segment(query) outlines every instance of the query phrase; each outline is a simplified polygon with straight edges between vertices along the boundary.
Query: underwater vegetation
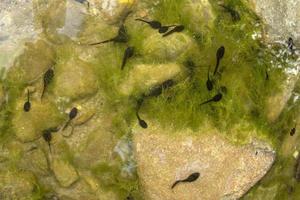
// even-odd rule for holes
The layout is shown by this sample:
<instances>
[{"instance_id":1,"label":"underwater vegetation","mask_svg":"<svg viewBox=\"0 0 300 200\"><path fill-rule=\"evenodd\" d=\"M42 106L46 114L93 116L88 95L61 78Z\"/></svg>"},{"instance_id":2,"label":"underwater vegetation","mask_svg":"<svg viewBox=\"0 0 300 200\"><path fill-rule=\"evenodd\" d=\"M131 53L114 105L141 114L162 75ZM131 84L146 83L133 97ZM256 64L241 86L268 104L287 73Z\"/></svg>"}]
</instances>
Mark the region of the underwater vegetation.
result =
<instances>
[{"instance_id":1,"label":"underwater vegetation","mask_svg":"<svg viewBox=\"0 0 300 200\"><path fill-rule=\"evenodd\" d=\"M27 42L23 53L17 57L13 65L1 74L0 93L0 199L117 199L145 199L136 168L138 164L133 154L134 138L133 128L149 129L154 122L163 128L171 128L175 131L167 133L170 138L180 131L190 130L194 133L206 134L206 127L211 126L218 130L221 135L235 145L248 144L254 137L270 144L276 153L276 161L268 174L241 199L297 199L300 195L300 159L298 150L300 138L298 131L300 118L299 95L300 91L299 76L289 73L297 68L298 53L292 38L287 38L286 44L268 44L263 35L264 30L262 21L252 10L248 2L231 0L217 1L170 0L144 1L122 1L115 14L94 14L92 1L77 1L76 5L87 10L77 35L73 38L59 32L64 26L68 1L54 0L50 2L34 1L35 26L43 29L36 41ZM192 182L201 181L202 172L193 172L184 178L169 184L170 192L181 184L187 186ZM290 97L286 93L286 85L290 86L293 81Z\"/></svg>"}]
</instances>

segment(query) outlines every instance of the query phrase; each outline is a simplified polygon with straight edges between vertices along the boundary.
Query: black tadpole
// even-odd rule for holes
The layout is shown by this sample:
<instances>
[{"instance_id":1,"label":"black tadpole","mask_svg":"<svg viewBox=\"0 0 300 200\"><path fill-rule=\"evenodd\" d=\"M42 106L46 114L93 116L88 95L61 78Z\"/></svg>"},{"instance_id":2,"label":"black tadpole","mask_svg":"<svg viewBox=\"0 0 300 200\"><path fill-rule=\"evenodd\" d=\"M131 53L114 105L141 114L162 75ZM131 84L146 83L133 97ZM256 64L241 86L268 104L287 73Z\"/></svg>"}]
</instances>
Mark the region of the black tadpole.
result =
<instances>
[{"instance_id":1,"label":"black tadpole","mask_svg":"<svg viewBox=\"0 0 300 200\"><path fill-rule=\"evenodd\" d=\"M293 136L296 132L296 124L295 127L293 127L290 131L290 136Z\"/></svg>"},{"instance_id":2,"label":"black tadpole","mask_svg":"<svg viewBox=\"0 0 300 200\"><path fill-rule=\"evenodd\" d=\"M179 180L175 181L174 183L171 187L172 190L177 184L187 182L192 182L196 181L200 176L200 173L198 172L194 172L196 173L193 173L186 178L187 179Z\"/></svg>"},{"instance_id":3,"label":"black tadpole","mask_svg":"<svg viewBox=\"0 0 300 200\"><path fill-rule=\"evenodd\" d=\"M145 129L148 127L147 123L143 120L141 119L137 111L136 114L136 115L140 126Z\"/></svg>"},{"instance_id":4,"label":"black tadpole","mask_svg":"<svg viewBox=\"0 0 300 200\"><path fill-rule=\"evenodd\" d=\"M160 22L155 20L151 21L147 21L143 19L138 18L134 20L139 21L149 24L147 25L150 25L151 28L156 29L160 29L162 25L161 24Z\"/></svg>"},{"instance_id":5,"label":"black tadpole","mask_svg":"<svg viewBox=\"0 0 300 200\"><path fill-rule=\"evenodd\" d=\"M23 108L25 112L29 112L31 108L31 104L29 99L30 97L29 98L30 94L29 96L29 90L27 90L27 100L24 104Z\"/></svg>"},{"instance_id":6,"label":"black tadpole","mask_svg":"<svg viewBox=\"0 0 300 200\"><path fill-rule=\"evenodd\" d=\"M218 102L222 99L222 95L223 94L219 93L218 94L213 97L213 98L202 103L199 105L203 105L206 104L210 102Z\"/></svg>"},{"instance_id":7,"label":"black tadpole","mask_svg":"<svg viewBox=\"0 0 300 200\"><path fill-rule=\"evenodd\" d=\"M149 95L148 93L147 97L157 97L162 94L162 91L167 89L173 86L176 83L171 79L169 79L165 81L161 84L157 86L150 90Z\"/></svg>"},{"instance_id":8,"label":"black tadpole","mask_svg":"<svg viewBox=\"0 0 300 200\"><path fill-rule=\"evenodd\" d=\"M46 89L51 82L54 76L54 70L50 68L50 69L47 70L44 75L43 80L44 84L42 93L41 98L42 99L46 90Z\"/></svg>"},{"instance_id":9,"label":"black tadpole","mask_svg":"<svg viewBox=\"0 0 300 200\"><path fill-rule=\"evenodd\" d=\"M51 147L52 133L50 129L47 129L43 131L43 136L44 140L48 143L50 153L51 151Z\"/></svg>"},{"instance_id":10,"label":"black tadpole","mask_svg":"<svg viewBox=\"0 0 300 200\"><path fill-rule=\"evenodd\" d=\"M216 74L221 60L224 56L225 52L225 48L226 47L222 46L217 50L216 57L217 61L216 66L214 72L214 76Z\"/></svg>"},{"instance_id":11,"label":"black tadpole","mask_svg":"<svg viewBox=\"0 0 300 200\"><path fill-rule=\"evenodd\" d=\"M93 46L110 42L120 43L124 43L128 42L129 38L128 34L127 33L126 29L124 25L121 25L118 31L118 35L110 39L94 43L88 44Z\"/></svg>"},{"instance_id":12,"label":"black tadpole","mask_svg":"<svg viewBox=\"0 0 300 200\"><path fill-rule=\"evenodd\" d=\"M134 47L131 47L131 46L127 48L126 49L124 53L123 59L122 61L121 70L123 70L126 64L127 60L133 56L134 54Z\"/></svg>"},{"instance_id":13,"label":"black tadpole","mask_svg":"<svg viewBox=\"0 0 300 200\"><path fill-rule=\"evenodd\" d=\"M78 109L75 107L73 107L70 112L69 115L69 119L65 125L62 130L65 130L71 121L76 117L78 113Z\"/></svg>"},{"instance_id":14,"label":"black tadpole","mask_svg":"<svg viewBox=\"0 0 300 200\"><path fill-rule=\"evenodd\" d=\"M182 25L177 25L179 26L175 26L173 29L168 32L164 34L163 33L163 37L165 37L171 35L173 33L178 32L182 32L183 31L185 27Z\"/></svg>"}]
</instances>

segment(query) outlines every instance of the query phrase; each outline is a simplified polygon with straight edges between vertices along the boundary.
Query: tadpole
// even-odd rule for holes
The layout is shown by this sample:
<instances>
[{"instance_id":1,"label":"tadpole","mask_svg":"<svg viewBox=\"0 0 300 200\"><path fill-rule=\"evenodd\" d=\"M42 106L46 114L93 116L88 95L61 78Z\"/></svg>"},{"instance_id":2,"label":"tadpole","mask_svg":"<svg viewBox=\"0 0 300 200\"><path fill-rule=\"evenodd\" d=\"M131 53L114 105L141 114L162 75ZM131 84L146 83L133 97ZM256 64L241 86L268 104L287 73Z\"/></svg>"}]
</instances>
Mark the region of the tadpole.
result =
<instances>
[{"instance_id":1,"label":"tadpole","mask_svg":"<svg viewBox=\"0 0 300 200\"><path fill-rule=\"evenodd\" d=\"M29 91L28 89L27 91L27 100L24 104L23 108L25 112L29 112L31 108L30 98Z\"/></svg>"}]
</instances>

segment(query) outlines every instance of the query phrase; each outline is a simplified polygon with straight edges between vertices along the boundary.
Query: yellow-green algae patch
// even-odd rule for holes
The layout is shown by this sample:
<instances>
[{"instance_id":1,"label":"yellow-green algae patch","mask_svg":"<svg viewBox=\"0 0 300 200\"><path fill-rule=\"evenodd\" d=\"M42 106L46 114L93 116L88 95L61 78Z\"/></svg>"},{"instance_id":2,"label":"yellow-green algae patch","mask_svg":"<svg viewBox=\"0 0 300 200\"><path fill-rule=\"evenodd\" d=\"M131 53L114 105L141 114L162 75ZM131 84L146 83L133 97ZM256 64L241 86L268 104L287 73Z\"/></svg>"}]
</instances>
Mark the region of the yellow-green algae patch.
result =
<instances>
[{"instance_id":1,"label":"yellow-green algae patch","mask_svg":"<svg viewBox=\"0 0 300 200\"><path fill-rule=\"evenodd\" d=\"M237 21L232 21L232 16L214 1L202 0L194 8L189 0L177 0L141 1L124 22L130 37L128 44L110 43L91 47L87 44L109 39L116 35L119 27L118 23L110 25L96 15L87 15L76 43L56 32L64 25L66 2L55 0L46 8L42 1L35 2L36 18L37 26L42 26L44 31L37 42L27 44L24 52L17 60L3 81L4 88L8 95L8 102L1 112L1 142L18 139L24 142L29 142L38 139L47 155L49 155L48 143L42 142L41 133L44 129L61 125L68 118L60 112L65 108L72 106L81 98L95 98L94 94L100 92L106 103L105 114L113 115L111 131L95 132L90 135L86 150L78 156L84 156L83 160L74 158L73 152L64 141L59 148L53 145L54 149L63 154L58 163L68 163L67 171L76 177L61 184L66 187L77 182L77 170L89 170L94 178L89 185L97 191L96 183L100 185L99 195L109 196L110 192L117 199L125 199L130 192L136 199L142 199L142 195L139 191L138 178L134 171L130 177L124 176L122 169L127 163L119 158L109 159L115 139L129 133L132 125L137 123L135 115L136 100L151 86L165 81L156 77L165 77L166 71L172 71L172 76L178 73L183 76L176 80L175 86L162 92L160 96L145 100L140 112L147 119L155 119L162 127L171 126L179 131L188 128L204 133L203 127L207 124L214 126L231 141L239 144L248 142L253 136L270 141L276 149L280 149L281 140L287 131L287 125L272 130L273 124L268 124L266 106L268 97L281 89L280 84L284 82L285 76L282 69L271 68L270 61L279 62L264 45L262 40L253 40L252 33L262 32L261 21L242 1L227 0L223 2L239 12L241 19ZM291 178L293 159L286 158L289 162L285 163L285 157L280 154L269 179L263 181L268 187L267 192L260 188L252 190L249 195L257 195L257 199L280 190L277 188L286 187L281 183ZM139 16L134 12L140 9L147 13L146 18L159 20L165 24L184 24L185 31L165 38L147 25L133 20ZM205 86L208 70L212 73L215 66L217 49L223 45L226 49L225 57L221 62L219 73L213 78L214 90L210 93ZM42 101L38 98L42 84L42 74L51 67L55 72L55 77ZM32 110L28 113L23 112L22 107L26 98L23 94L28 83L38 90L32 100ZM124 52L129 45L135 46L136 55L128 61L123 72L120 68ZM201 106L200 103L209 99L219 92L224 95L221 102ZM42 190L37 192L37 199L42 199L54 190L51 186L47 186L47 191ZM102 162L94 163L89 167L89 159L104 148L100 155ZM144 66L156 72L147 78L147 72L135 70L139 66ZM279 177L275 175L284 165L288 175ZM292 114L285 114L279 121L289 120ZM142 77L151 81L155 84L143 83ZM270 76L266 81L266 70ZM78 160L88 162L78 164ZM96 147L101 146L97 151L93 152ZM16 162L20 159L16 156Z\"/></svg>"}]
</instances>

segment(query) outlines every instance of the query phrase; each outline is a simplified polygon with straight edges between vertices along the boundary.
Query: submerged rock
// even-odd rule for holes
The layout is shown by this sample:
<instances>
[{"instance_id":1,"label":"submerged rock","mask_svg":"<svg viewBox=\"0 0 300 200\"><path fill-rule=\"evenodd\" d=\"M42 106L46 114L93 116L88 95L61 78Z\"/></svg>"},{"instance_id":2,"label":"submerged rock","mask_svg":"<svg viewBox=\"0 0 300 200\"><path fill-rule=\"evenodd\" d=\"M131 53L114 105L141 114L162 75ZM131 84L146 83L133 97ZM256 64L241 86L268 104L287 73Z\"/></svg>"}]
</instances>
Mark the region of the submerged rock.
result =
<instances>
[{"instance_id":1,"label":"submerged rock","mask_svg":"<svg viewBox=\"0 0 300 200\"><path fill-rule=\"evenodd\" d=\"M20 168L24 168L31 171L35 174L39 176L44 176L49 174L49 170L48 163L45 153L40 149L34 149L27 152L26 152L20 164Z\"/></svg>"},{"instance_id":2,"label":"submerged rock","mask_svg":"<svg viewBox=\"0 0 300 200\"><path fill-rule=\"evenodd\" d=\"M56 158L52 161L51 166L51 167L53 171L56 178L62 187L68 187L76 181L77 181L79 177L77 172L75 168L67 161L62 160L60 159L56 159Z\"/></svg>"},{"instance_id":3,"label":"submerged rock","mask_svg":"<svg viewBox=\"0 0 300 200\"><path fill-rule=\"evenodd\" d=\"M300 45L300 9L299 11L300 5L300 1L296 0L252 0L255 6L255 9L260 16L262 17L266 24L266 28L269 38L272 42L280 40L286 41L288 37L293 37L296 42Z\"/></svg>"},{"instance_id":4,"label":"submerged rock","mask_svg":"<svg viewBox=\"0 0 300 200\"><path fill-rule=\"evenodd\" d=\"M74 100L74 99L83 98L92 95L96 93L98 89L98 82L97 77L94 70L92 66L77 58L74 57L69 60L58 63L54 70L56 74L53 81L53 91L56 96L68 98Z\"/></svg>"},{"instance_id":5,"label":"submerged rock","mask_svg":"<svg viewBox=\"0 0 300 200\"><path fill-rule=\"evenodd\" d=\"M34 176L31 173L22 171L0 171L0 199L31 199L36 184Z\"/></svg>"},{"instance_id":6,"label":"submerged rock","mask_svg":"<svg viewBox=\"0 0 300 200\"><path fill-rule=\"evenodd\" d=\"M183 33L175 33L171 35L164 38L159 34L155 33L148 37L144 40L142 48L142 52L144 55L151 56L156 59L163 60L173 61L175 60L190 49L192 45L192 40L190 37Z\"/></svg>"},{"instance_id":7,"label":"submerged rock","mask_svg":"<svg viewBox=\"0 0 300 200\"><path fill-rule=\"evenodd\" d=\"M44 72L55 64L54 60L55 58L55 53L51 46L46 42L42 40L38 40L37 42L31 43L26 43L26 47L23 54L22 54L16 59L13 67L9 70L8 79L11 81L25 83L33 82L34 81L41 77ZM43 49L42 51L40 50Z\"/></svg>"},{"instance_id":8,"label":"submerged rock","mask_svg":"<svg viewBox=\"0 0 300 200\"><path fill-rule=\"evenodd\" d=\"M138 0L89 0L90 8L92 13L96 15L101 15L104 19L106 22L111 24L119 22L127 15L130 10Z\"/></svg>"},{"instance_id":9,"label":"submerged rock","mask_svg":"<svg viewBox=\"0 0 300 200\"><path fill-rule=\"evenodd\" d=\"M169 64L147 65L142 64L134 66L134 67L130 72L128 77L122 84L120 88L121 93L125 95L129 95L130 94L135 90L139 91L140 92L144 92L152 87L162 83L163 82L169 79L171 79L175 77L180 74L181 70L180 66L174 63L169 63Z\"/></svg>"},{"instance_id":10,"label":"submerged rock","mask_svg":"<svg viewBox=\"0 0 300 200\"><path fill-rule=\"evenodd\" d=\"M212 7L209 1L207 0L190 0L186 1L184 8L185 13L191 18L191 27L192 27L197 31L203 32L206 29L213 26L213 24L215 17Z\"/></svg>"},{"instance_id":11,"label":"submerged rock","mask_svg":"<svg viewBox=\"0 0 300 200\"><path fill-rule=\"evenodd\" d=\"M151 123L150 128L141 130L141 128L135 129L134 140L135 154L137 161L137 167L141 185L146 199L164 199L168 200L183 199L238 199L244 194L267 173L274 161L275 157L275 153L267 145L254 142L250 144L241 146L234 145L220 136L219 137L217 132L209 134L207 133L203 134L190 132L189 131L176 134L171 130L163 129ZM200 172L200 178L194 182L178 184L172 191L171 186L176 180L183 179L195 172Z\"/></svg>"},{"instance_id":12,"label":"submerged rock","mask_svg":"<svg viewBox=\"0 0 300 200\"><path fill-rule=\"evenodd\" d=\"M41 29L35 26L34 19L34 15L33 11L32 0L21 1L11 0L2 0L0 6L0 25L1 29L0 34L0 68L9 68L13 63L15 58L23 52L25 42L29 42L35 40L41 31Z\"/></svg>"},{"instance_id":13,"label":"submerged rock","mask_svg":"<svg viewBox=\"0 0 300 200\"><path fill-rule=\"evenodd\" d=\"M14 113L12 121L12 125L15 132L16 136L20 141L25 142L29 142L39 138L42 134L42 131L49 128L58 127L63 121L63 117L56 108L54 104L47 102L31 101L32 106L29 112L24 112L23 107L25 100L18 100Z\"/></svg>"}]
</instances>

